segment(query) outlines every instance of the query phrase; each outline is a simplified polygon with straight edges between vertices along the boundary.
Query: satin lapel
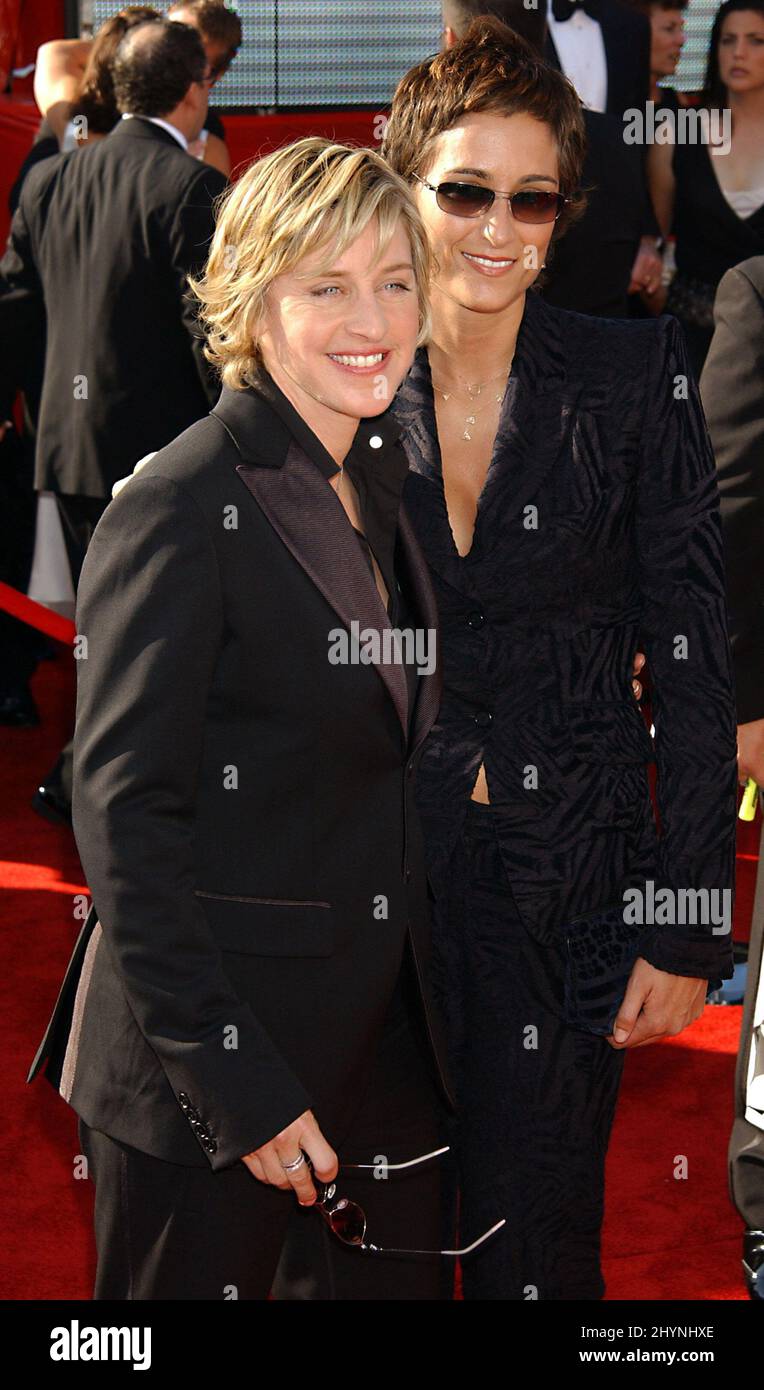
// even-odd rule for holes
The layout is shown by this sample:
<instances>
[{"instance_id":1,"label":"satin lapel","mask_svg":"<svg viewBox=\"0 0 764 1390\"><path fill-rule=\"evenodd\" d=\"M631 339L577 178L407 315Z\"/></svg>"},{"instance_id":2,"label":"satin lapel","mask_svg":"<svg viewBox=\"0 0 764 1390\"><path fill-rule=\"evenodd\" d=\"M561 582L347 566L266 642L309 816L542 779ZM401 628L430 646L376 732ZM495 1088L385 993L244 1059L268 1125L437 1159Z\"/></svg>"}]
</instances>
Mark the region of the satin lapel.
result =
<instances>
[{"instance_id":1,"label":"satin lapel","mask_svg":"<svg viewBox=\"0 0 764 1390\"><path fill-rule=\"evenodd\" d=\"M423 552L415 536L405 508L401 508L399 520L399 536L413 588L418 619L426 631L434 633L436 653L435 665L433 672L419 675L410 748L412 754L428 733L436 719L440 705L443 683L436 599Z\"/></svg>"},{"instance_id":2,"label":"satin lapel","mask_svg":"<svg viewBox=\"0 0 764 1390\"><path fill-rule=\"evenodd\" d=\"M510 523L516 518L522 527L523 511L536 496L560 454L569 431L572 403L567 396L567 375L559 314L532 292L528 292L513 363L500 416L492 458L479 503L475 532L476 552L489 509L501 498L502 520ZM429 564L456 587L462 587L465 575L452 538L446 507L429 363L424 347L419 349L410 371L396 396L392 409L402 428L401 442L409 458L412 471L406 483L405 498L417 536L422 539Z\"/></svg>"},{"instance_id":3,"label":"satin lapel","mask_svg":"<svg viewBox=\"0 0 764 1390\"><path fill-rule=\"evenodd\" d=\"M390 621L341 503L304 450L292 439L282 468L264 467L243 462L236 466L236 470L283 542L346 626L356 622L363 642L363 632L370 629L380 637L373 645L376 654L383 655L382 632L390 627ZM404 669L400 663L386 663L381 660L372 662L393 700L405 737L408 729L408 694Z\"/></svg>"}]
</instances>

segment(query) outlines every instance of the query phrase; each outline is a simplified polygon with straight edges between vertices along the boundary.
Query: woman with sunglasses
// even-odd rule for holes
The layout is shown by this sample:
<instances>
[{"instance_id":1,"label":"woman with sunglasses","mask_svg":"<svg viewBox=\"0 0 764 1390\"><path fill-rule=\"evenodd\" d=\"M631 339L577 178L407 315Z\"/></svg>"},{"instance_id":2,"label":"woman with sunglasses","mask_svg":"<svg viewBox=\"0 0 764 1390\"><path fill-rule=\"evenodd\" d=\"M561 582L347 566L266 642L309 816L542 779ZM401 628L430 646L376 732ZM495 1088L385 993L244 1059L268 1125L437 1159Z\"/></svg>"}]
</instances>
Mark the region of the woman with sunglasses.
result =
<instances>
[{"instance_id":1,"label":"woman with sunglasses","mask_svg":"<svg viewBox=\"0 0 764 1390\"><path fill-rule=\"evenodd\" d=\"M96 1187L97 1299L265 1299L289 1239L313 1241L314 1254L296 1296L288 1259L276 1286L280 1297L435 1299L439 1290L441 1110L451 1102L443 1051L425 983L429 930L424 856L413 798L416 768L440 699L433 597L426 564L399 504L409 465L387 407L428 330L429 246L409 190L377 153L306 138L259 161L224 195L204 277L194 283L223 387L214 410L153 456L105 510L91 542L78 589L79 661L73 811L74 830L93 902L29 1079L40 1069L80 1116L80 1140Z\"/></svg>"},{"instance_id":2,"label":"woman with sunglasses","mask_svg":"<svg viewBox=\"0 0 764 1390\"><path fill-rule=\"evenodd\" d=\"M702 1013L708 980L732 974L729 913L721 924L709 909L686 922L672 908L682 891L731 894L735 833L735 722L714 462L680 330L672 318L632 323L591 318L546 306L532 286L576 210L584 140L580 106L571 86L497 19L483 19L446 51L410 70L396 91L382 149L389 162L412 185L439 268L432 285L433 336L418 351L393 406L412 467L403 498L430 567L441 621L445 692L423 756L417 787L434 901L434 981L446 1020L460 1116L456 1140L463 1244L501 1215L507 1225L463 1266L466 1299L600 1299L604 1291L600 1260L605 1158L626 1049L678 1033ZM654 685L654 745L630 685L637 645L645 649ZM661 834L652 809L646 764L657 759Z\"/></svg>"}]
</instances>

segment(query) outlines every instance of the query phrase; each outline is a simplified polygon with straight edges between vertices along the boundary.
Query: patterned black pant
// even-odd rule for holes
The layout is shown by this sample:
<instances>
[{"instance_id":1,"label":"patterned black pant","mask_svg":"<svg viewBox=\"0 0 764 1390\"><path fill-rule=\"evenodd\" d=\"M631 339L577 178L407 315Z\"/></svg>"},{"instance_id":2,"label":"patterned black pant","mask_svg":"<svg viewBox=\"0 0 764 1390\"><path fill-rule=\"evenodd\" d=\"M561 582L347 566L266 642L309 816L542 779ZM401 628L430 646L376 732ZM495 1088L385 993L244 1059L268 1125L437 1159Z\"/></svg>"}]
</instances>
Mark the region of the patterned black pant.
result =
<instances>
[{"instance_id":1,"label":"patterned black pant","mask_svg":"<svg viewBox=\"0 0 764 1390\"><path fill-rule=\"evenodd\" d=\"M624 1060L603 1038L570 1028L562 1021L563 959L561 944L537 941L518 917L495 835L492 809L471 801L455 859L447 906L436 921L434 961L435 988L446 1019L461 1113L454 1137L460 1193L460 1245L466 1246L502 1216L507 1226L462 1263L464 1299L597 1300L605 1294L600 1259L605 1158Z\"/></svg>"}]
</instances>

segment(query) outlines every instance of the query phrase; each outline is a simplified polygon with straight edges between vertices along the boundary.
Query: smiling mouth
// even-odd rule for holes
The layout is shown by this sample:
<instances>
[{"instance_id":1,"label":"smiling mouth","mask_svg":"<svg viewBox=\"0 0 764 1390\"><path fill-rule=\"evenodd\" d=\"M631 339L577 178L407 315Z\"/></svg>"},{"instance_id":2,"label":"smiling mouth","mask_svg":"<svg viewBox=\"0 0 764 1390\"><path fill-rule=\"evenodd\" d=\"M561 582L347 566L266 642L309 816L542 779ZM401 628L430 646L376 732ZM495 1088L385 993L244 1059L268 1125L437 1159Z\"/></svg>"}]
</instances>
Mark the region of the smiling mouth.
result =
<instances>
[{"instance_id":1,"label":"smiling mouth","mask_svg":"<svg viewBox=\"0 0 764 1390\"><path fill-rule=\"evenodd\" d=\"M472 253L462 252L462 255L470 262L481 266L490 270L508 269L515 264L515 258L491 258Z\"/></svg>"},{"instance_id":2,"label":"smiling mouth","mask_svg":"<svg viewBox=\"0 0 764 1390\"><path fill-rule=\"evenodd\" d=\"M390 357L390 350L381 350L375 353L361 354L327 354L328 358L341 368L357 373L364 373L378 370L381 365Z\"/></svg>"}]
</instances>

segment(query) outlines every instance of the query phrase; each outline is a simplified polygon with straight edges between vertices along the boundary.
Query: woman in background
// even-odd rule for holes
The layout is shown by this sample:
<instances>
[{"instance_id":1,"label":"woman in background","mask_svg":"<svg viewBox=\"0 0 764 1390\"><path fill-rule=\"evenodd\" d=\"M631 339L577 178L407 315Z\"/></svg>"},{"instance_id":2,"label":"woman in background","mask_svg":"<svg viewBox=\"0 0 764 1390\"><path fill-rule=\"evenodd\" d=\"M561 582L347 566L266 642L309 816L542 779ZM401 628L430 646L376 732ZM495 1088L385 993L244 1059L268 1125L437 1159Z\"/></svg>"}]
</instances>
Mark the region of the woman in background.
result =
<instances>
[{"instance_id":1,"label":"woman in background","mask_svg":"<svg viewBox=\"0 0 764 1390\"><path fill-rule=\"evenodd\" d=\"M725 111L731 112L731 146L714 149L706 140L671 144L652 144L648 151L648 174L654 207L664 235L675 235L676 274L668 290L659 288L644 301L658 314L663 307L678 318L684 327L692 369L699 378L713 333L713 302L722 274L744 259L764 253L764 3L760 0L727 0L719 9L711 31L704 92L700 104L716 119Z\"/></svg>"}]
</instances>

